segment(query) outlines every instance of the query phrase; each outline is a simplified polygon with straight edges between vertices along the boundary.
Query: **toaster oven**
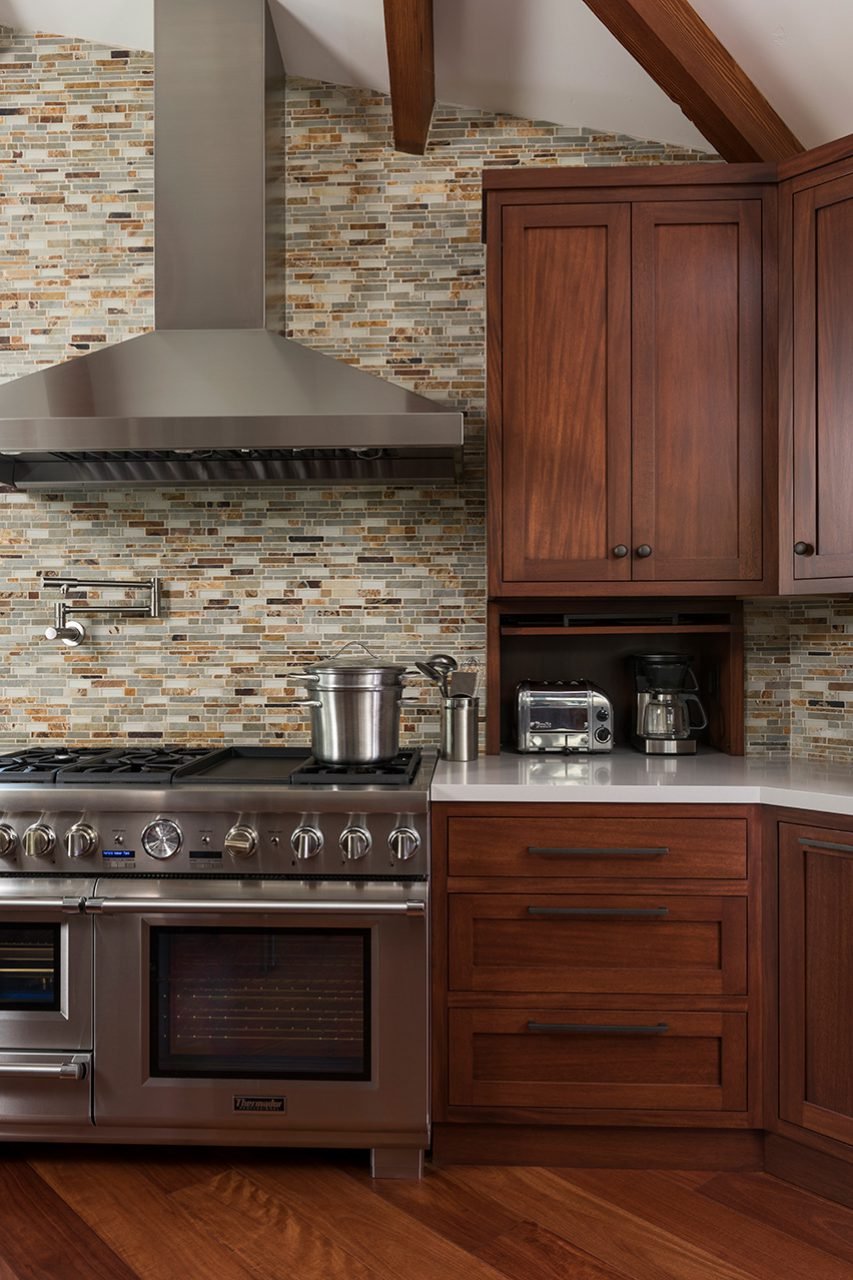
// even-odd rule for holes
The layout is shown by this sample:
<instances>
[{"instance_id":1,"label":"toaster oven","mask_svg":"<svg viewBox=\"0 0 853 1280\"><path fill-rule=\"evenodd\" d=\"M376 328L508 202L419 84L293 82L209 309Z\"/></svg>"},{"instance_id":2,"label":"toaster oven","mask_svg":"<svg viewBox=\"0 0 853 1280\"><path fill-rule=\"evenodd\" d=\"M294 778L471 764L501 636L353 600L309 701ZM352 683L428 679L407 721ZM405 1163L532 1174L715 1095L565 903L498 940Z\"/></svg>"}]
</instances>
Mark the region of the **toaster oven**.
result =
<instances>
[{"instance_id":1,"label":"toaster oven","mask_svg":"<svg viewBox=\"0 0 853 1280\"><path fill-rule=\"evenodd\" d=\"M611 750L613 743L613 712L610 700L601 688L587 680L561 682L522 682L516 688L516 749L523 753L546 752L599 752Z\"/></svg>"}]
</instances>

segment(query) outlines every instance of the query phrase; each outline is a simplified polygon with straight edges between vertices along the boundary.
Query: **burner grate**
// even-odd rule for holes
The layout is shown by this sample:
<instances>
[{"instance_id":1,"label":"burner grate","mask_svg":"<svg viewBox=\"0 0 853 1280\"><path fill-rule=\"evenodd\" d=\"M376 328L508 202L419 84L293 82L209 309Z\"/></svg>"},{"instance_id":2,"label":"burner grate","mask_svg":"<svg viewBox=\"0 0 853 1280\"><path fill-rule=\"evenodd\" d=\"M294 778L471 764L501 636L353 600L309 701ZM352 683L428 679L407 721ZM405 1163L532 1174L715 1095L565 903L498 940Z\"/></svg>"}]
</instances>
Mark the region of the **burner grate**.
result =
<instances>
[{"instance_id":1,"label":"burner grate","mask_svg":"<svg viewBox=\"0 0 853 1280\"><path fill-rule=\"evenodd\" d=\"M93 759L71 763L59 771L56 778L57 783L63 785L92 784L102 785L151 784L170 784L176 770L210 753L209 748L188 748L166 745L154 748L127 748L117 749Z\"/></svg>"},{"instance_id":2,"label":"burner grate","mask_svg":"<svg viewBox=\"0 0 853 1280\"><path fill-rule=\"evenodd\" d=\"M0 755L0 782L53 782L61 770L104 758L109 750L105 747L79 748L48 747L44 748L29 748Z\"/></svg>"},{"instance_id":3,"label":"burner grate","mask_svg":"<svg viewBox=\"0 0 853 1280\"><path fill-rule=\"evenodd\" d=\"M406 786L411 785L417 773L421 758L420 749L399 752L392 760L370 765L334 765L318 761L312 757L290 774L290 783L298 785L351 785Z\"/></svg>"}]
</instances>

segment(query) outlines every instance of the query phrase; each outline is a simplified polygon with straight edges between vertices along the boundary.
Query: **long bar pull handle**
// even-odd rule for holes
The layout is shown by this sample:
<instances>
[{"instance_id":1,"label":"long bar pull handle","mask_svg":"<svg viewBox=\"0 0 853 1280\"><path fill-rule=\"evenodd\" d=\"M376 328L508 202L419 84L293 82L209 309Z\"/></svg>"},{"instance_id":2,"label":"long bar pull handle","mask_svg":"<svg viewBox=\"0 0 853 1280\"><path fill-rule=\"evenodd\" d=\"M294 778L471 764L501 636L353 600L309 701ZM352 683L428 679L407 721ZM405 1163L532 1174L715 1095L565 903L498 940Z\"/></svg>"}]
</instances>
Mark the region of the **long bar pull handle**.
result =
<instances>
[{"instance_id":1,"label":"long bar pull handle","mask_svg":"<svg viewBox=\"0 0 853 1280\"><path fill-rule=\"evenodd\" d=\"M0 1078L45 1078L79 1080L85 1079L87 1074L87 1061L83 1059L73 1059L67 1062L55 1064L40 1064L32 1063L10 1064L0 1064Z\"/></svg>"},{"instance_id":2,"label":"long bar pull handle","mask_svg":"<svg viewBox=\"0 0 853 1280\"><path fill-rule=\"evenodd\" d=\"M2 906L2 912L4 916L11 913L30 911L60 911L67 914L78 914L84 910L85 898L73 896L71 897L53 897L49 898L29 897L10 898L3 901Z\"/></svg>"},{"instance_id":3,"label":"long bar pull handle","mask_svg":"<svg viewBox=\"0 0 853 1280\"><path fill-rule=\"evenodd\" d=\"M669 1025L665 1023L646 1025L549 1023L542 1023L534 1021L527 1021L527 1031L537 1033L585 1034L624 1035L662 1035L669 1031Z\"/></svg>"},{"instance_id":4,"label":"long bar pull handle","mask_svg":"<svg viewBox=\"0 0 853 1280\"><path fill-rule=\"evenodd\" d=\"M528 854L545 857L588 858L660 858L670 852L668 847L607 848L589 847L537 847L529 846L527 850Z\"/></svg>"},{"instance_id":5,"label":"long bar pull handle","mask_svg":"<svg viewBox=\"0 0 853 1280\"><path fill-rule=\"evenodd\" d=\"M286 901L195 899L190 900L154 899L109 899L93 898L86 900L85 911L90 914L247 914L251 915L309 913L375 915L396 915L423 916L427 910L424 901L382 902L334 901Z\"/></svg>"},{"instance_id":6,"label":"long bar pull handle","mask_svg":"<svg viewBox=\"0 0 853 1280\"><path fill-rule=\"evenodd\" d=\"M853 845L817 840L812 840L805 837L800 837L798 842L801 846L805 847L821 849L849 854L853 854Z\"/></svg>"},{"instance_id":7,"label":"long bar pull handle","mask_svg":"<svg viewBox=\"0 0 853 1280\"><path fill-rule=\"evenodd\" d=\"M669 915L669 907L641 908L559 907L527 906L527 912L530 916L541 917L618 918L663 919Z\"/></svg>"}]
</instances>

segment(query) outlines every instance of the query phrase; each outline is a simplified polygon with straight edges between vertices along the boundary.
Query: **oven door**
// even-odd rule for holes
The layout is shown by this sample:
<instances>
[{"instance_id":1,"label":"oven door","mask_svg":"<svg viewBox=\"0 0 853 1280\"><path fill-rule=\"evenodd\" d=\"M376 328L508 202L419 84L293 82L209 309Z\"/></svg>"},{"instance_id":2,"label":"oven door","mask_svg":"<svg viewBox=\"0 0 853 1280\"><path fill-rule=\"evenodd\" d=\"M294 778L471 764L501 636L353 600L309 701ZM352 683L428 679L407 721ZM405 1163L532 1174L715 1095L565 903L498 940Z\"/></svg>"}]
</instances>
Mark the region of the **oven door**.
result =
<instances>
[{"instance_id":1,"label":"oven door","mask_svg":"<svg viewBox=\"0 0 853 1280\"><path fill-rule=\"evenodd\" d=\"M424 883L147 881L124 880L98 883L97 898L86 908L95 914L96 995L94 1108L96 1125L192 1131L206 1141L238 1130L244 1140L369 1146L388 1134L424 1146L428 1135L427 887Z\"/></svg>"},{"instance_id":2,"label":"oven door","mask_svg":"<svg viewBox=\"0 0 853 1280\"><path fill-rule=\"evenodd\" d=\"M0 1052L49 1050L63 1052L90 1051L92 1047L92 921L81 913L83 902L94 890L95 879L0 877Z\"/></svg>"}]
</instances>

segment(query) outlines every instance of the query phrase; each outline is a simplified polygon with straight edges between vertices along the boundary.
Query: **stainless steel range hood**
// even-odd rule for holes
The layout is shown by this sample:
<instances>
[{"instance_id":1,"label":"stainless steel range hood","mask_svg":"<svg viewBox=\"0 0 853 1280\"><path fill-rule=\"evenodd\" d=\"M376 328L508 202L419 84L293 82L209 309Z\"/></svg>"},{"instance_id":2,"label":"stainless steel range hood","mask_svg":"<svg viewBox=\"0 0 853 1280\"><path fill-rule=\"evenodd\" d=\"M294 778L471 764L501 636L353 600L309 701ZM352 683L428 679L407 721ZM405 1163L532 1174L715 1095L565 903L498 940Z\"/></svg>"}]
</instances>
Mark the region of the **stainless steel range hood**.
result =
<instances>
[{"instance_id":1,"label":"stainless steel range hood","mask_svg":"<svg viewBox=\"0 0 853 1280\"><path fill-rule=\"evenodd\" d=\"M462 415L275 333L266 327L267 263L283 272L283 168L281 154L266 156L265 129L283 127L283 70L265 0L155 0L155 331L0 385L0 487L17 488L230 483L428 482L456 477L461 456Z\"/></svg>"}]
</instances>

